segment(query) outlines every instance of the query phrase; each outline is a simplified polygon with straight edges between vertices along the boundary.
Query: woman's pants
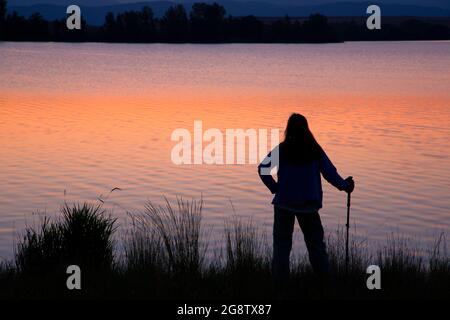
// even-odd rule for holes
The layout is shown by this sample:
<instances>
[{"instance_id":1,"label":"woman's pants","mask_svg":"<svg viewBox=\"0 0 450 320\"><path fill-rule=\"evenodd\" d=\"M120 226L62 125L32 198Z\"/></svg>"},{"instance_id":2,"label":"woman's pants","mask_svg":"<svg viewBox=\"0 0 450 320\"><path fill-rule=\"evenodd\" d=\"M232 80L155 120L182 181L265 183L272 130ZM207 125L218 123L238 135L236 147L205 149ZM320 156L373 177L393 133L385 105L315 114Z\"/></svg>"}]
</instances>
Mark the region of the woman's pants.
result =
<instances>
[{"instance_id":1,"label":"woman's pants","mask_svg":"<svg viewBox=\"0 0 450 320\"><path fill-rule=\"evenodd\" d=\"M326 246L324 240L324 233L321 221L318 212L304 213L298 213L288 210L275 207L274 211L273 246L273 272L276 280L286 280L289 275L290 254L292 246L292 237L296 217L303 233L311 265L315 273L322 275L327 273L329 268L328 256L326 250Z\"/></svg>"}]
</instances>

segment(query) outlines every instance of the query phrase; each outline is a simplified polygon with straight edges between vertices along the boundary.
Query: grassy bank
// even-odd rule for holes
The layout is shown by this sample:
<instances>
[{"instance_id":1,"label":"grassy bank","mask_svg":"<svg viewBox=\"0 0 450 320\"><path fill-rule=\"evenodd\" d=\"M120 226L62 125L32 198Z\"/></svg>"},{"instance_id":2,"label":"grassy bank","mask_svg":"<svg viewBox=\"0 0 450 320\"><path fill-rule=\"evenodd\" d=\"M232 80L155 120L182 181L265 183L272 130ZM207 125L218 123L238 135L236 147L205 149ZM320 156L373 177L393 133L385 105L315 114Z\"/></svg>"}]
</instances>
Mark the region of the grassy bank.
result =
<instances>
[{"instance_id":1,"label":"grassy bank","mask_svg":"<svg viewBox=\"0 0 450 320\"><path fill-rule=\"evenodd\" d=\"M443 234L438 238L428 257L424 258L404 240L392 236L380 250L369 250L366 244L351 241L349 273L345 276L345 240L341 229L327 238L332 274L326 279L320 279L314 275L306 258L293 259L290 280L285 290L281 293L275 290L271 275L271 250L266 237L251 220L232 218L225 222L224 231L223 250L207 256L208 234L202 223L202 202L180 200L176 203L159 206L149 203L141 213L129 213L132 223L132 229L118 239L116 232L118 224L101 206L87 204L62 207L60 218L52 220L45 218L36 227L27 227L18 240L13 261L0 263L0 298L58 298L191 299L222 300L239 298L254 299L267 299L280 298L287 299L350 298L360 299L369 298L448 298L450 294L450 260L445 248L445 240ZM81 290L68 290L66 286L66 267L74 264L80 266L82 274ZM373 264L381 267L381 290L368 290L366 268ZM120 256L115 256L120 245L124 254Z\"/></svg>"}]
</instances>

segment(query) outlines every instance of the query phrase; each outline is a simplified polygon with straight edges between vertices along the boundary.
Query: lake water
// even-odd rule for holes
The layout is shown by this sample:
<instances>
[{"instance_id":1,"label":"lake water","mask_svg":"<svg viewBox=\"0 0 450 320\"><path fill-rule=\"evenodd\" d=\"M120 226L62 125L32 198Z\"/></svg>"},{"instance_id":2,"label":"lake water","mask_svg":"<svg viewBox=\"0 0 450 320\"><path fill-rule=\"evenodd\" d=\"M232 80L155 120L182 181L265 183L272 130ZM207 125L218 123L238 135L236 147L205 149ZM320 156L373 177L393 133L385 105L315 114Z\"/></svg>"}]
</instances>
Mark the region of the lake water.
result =
<instances>
[{"instance_id":1,"label":"lake water","mask_svg":"<svg viewBox=\"0 0 450 320\"><path fill-rule=\"evenodd\" d=\"M32 213L38 211L55 214L63 202L94 201L101 195L123 227L127 227L126 211L141 211L148 200L161 204L163 196L203 197L205 222L215 228L212 237L219 238L224 218L234 215L249 216L268 232L272 223L271 195L257 177L255 165L174 165L171 160L171 151L176 142L171 141L171 133L178 128L185 128L192 132L194 120L203 120L203 129L217 128L224 132L227 128L283 129L289 114L298 112L307 116L314 134L343 176L353 175L358 186L352 198L352 224L359 235L374 243L385 240L390 233L399 233L429 246L440 233L450 232L450 42L362 42L318 45L247 44L215 45L0 43L0 257L12 258L14 240L24 226L36 220ZM324 207L320 213L327 231L332 232L346 221L346 196L324 182ZM106 196L114 186L121 189Z\"/></svg>"}]
</instances>

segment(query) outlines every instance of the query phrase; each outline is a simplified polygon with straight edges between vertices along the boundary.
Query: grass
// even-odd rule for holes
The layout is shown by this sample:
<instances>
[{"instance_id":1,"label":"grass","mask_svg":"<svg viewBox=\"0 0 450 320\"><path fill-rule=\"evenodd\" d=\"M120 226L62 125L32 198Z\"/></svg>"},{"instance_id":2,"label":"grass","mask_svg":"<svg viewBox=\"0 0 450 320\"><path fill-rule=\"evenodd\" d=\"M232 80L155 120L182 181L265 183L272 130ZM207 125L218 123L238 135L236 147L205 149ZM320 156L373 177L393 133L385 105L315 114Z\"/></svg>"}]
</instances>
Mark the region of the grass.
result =
<instances>
[{"instance_id":1,"label":"grass","mask_svg":"<svg viewBox=\"0 0 450 320\"><path fill-rule=\"evenodd\" d=\"M45 216L38 228L32 227L26 227L23 237L19 241L15 256L15 266L20 274L41 274L56 271L73 264L78 265L83 268L104 270L112 268L114 259L113 253L114 243L112 236L115 230L115 224L116 220L106 214L102 206L86 204L70 206L66 203L61 209L62 218L56 221L51 221Z\"/></svg>"},{"instance_id":2,"label":"grass","mask_svg":"<svg viewBox=\"0 0 450 320\"><path fill-rule=\"evenodd\" d=\"M224 229L223 250L208 258L207 253L208 234L202 223L203 201L177 199L174 205L167 200L161 207L148 202L143 212L129 214L133 226L122 238L123 256L115 256L119 243L114 241L117 222L101 206L89 204L75 205L64 205L61 210L61 217L56 219L43 218L37 226L26 228L18 242L13 261L0 263L0 298L29 298L42 299L55 297L73 299L110 298L143 299L198 299L203 300L256 299L270 300L281 296L274 289L271 273L271 250L266 237L251 220L233 217L225 222ZM440 235L426 260L407 240L393 236L388 238L385 246L372 254L367 242L351 239L349 273L345 275L345 238L343 228L328 237L327 242L331 271L328 279L320 279L312 271L305 255L292 259L291 276L289 282L282 295L284 299L319 299L323 298L372 299L411 298L448 298L450 293L450 260L445 247L446 241L444 235ZM66 289L66 267L72 264L80 265L82 272L82 291L70 291ZM368 290L366 286L366 267L372 264L380 265L382 290Z\"/></svg>"},{"instance_id":3,"label":"grass","mask_svg":"<svg viewBox=\"0 0 450 320\"><path fill-rule=\"evenodd\" d=\"M226 221L225 226L226 252L226 261L225 270L230 273L239 272L253 271L257 269L262 270L267 266L269 262L268 255L265 254L268 248L263 234L261 234L257 228L252 222L252 220L244 221L238 217L234 217L230 221Z\"/></svg>"}]
</instances>

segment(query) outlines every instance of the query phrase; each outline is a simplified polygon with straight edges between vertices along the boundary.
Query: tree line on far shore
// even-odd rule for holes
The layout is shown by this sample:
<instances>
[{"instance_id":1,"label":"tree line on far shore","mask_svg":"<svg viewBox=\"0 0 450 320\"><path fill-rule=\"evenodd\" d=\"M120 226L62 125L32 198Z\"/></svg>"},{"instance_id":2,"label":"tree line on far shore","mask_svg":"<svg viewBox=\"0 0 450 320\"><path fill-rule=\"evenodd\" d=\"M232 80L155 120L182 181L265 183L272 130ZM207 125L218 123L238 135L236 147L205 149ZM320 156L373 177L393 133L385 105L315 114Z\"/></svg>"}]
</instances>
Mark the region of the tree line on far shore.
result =
<instances>
[{"instance_id":1,"label":"tree line on far shore","mask_svg":"<svg viewBox=\"0 0 450 320\"><path fill-rule=\"evenodd\" d=\"M330 24L325 16L316 13L303 21L294 18L286 17L267 21L253 16L237 17L228 16L224 7L218 4L195 3L189 13L183 5L175 5L169 8L161 18L157 18L150 7L145 6L139 11L128 11L116 14L106 13L104 24L99 27L87 25L86 21L82 20L82 30L67 30L65 19L50 21L45 20L40 13L35 13L28 17L20 16L17 12L7 13L6 0L0 0L0 40L13 41L81 41L149 43L155 42L176 43L228 43L232 42L255 43L319 43L364 40L439 40L450 39L450 28L444 25L425 22L415 19L407 20L397 25L384 24L381 30L368 30L365 25L352 21Z\"/></svg>"}]
</instances>

